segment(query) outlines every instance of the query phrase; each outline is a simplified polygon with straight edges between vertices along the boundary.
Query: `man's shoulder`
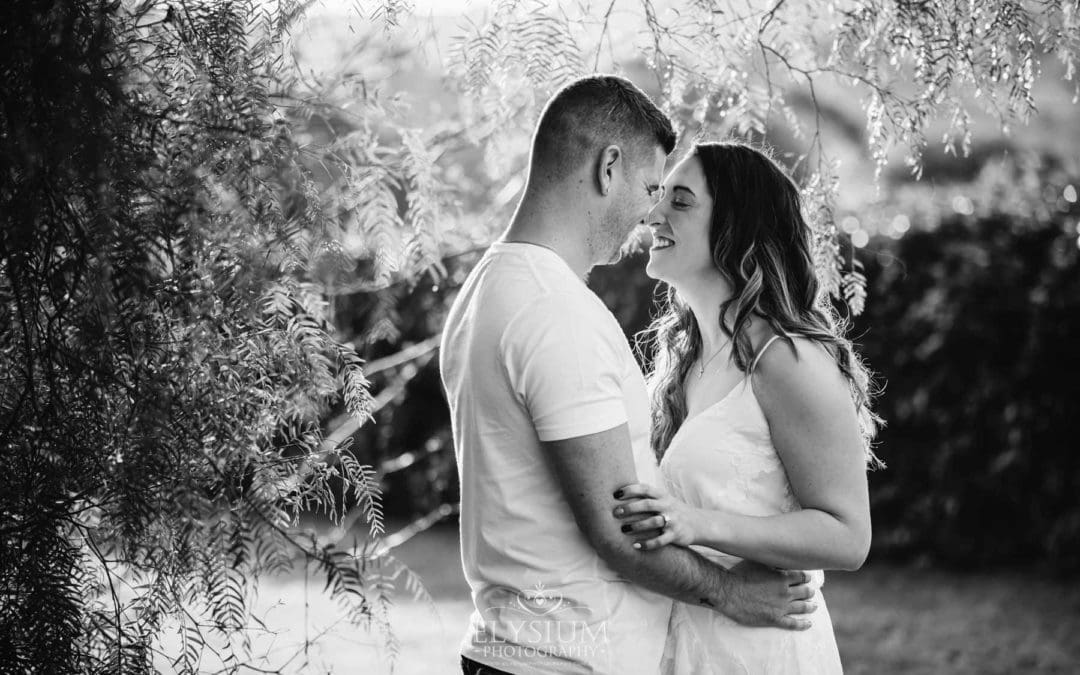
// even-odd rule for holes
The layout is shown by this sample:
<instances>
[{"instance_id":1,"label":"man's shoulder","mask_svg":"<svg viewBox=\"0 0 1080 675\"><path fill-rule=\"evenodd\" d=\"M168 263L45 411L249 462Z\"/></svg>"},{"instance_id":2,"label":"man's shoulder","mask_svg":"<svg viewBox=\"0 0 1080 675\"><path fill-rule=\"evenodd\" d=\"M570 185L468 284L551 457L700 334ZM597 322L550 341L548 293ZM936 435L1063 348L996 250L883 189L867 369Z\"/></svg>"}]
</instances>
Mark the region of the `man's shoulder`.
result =
<instances>
[{"instance_id":1,"label":"man's shoulder","mask_svg":"<svg viewBox=\"0 0 1080 675\"><path fill-rule=\"evenodd\" d=\"M622 340L623 336L616 320L600 298L578 278L559 269L555 265L529 264L528 259L516 252L489 253L473 272L474 277L465 284L469 287L467 302L471 309L460 313L461 321L480 321L487 329L502 333L504 339L533 341L537 334L562 331L580 336L587 332L589 342ZM540 263L549 262L541 258Z\"/></svg>"},{"instance_id":2,"label":"man's shoulder","mask_svg":"<svg viewBox=\"0 0 1080 675\"><path fill-rule=\"evenodd\" d=\"M555 262L543 257L529 257L518 251L499 251L489 255L482 273L485 284L500 291L509 293L520 292L536 295L551 293L566 294L576 294L589 293L587 289L578 278Z\"/></svg>"},{"instance_id":3,"label":"man's shoulder","mask_svg":"<svg viewBox=\"0 0 1080 675\"><path fill-rule=\"evenodd\" d=\"M586 288L547 288L536 292L529 297L521 297L510 323L516 328L531 332L541 329L561 331L581 337L587 333L590 339L597 339L601 336L609 337L612 332L620 334L617 322L602 301Z\"/></svg>"},{"instance_id":4,"label":"man's shoulder","mask_svg":"<svg viewBox=\"0 0 1080 675\"><path fill-rule=\"evenodd\" d=\"M549 273L544 269L517 263L497 257L487 262L484 269L477 272L475 299L482 311L517 314L527 311L540 314L551 313L577 316L607 311L602 302L579 279Z\"/></svg>"}]
</instances>

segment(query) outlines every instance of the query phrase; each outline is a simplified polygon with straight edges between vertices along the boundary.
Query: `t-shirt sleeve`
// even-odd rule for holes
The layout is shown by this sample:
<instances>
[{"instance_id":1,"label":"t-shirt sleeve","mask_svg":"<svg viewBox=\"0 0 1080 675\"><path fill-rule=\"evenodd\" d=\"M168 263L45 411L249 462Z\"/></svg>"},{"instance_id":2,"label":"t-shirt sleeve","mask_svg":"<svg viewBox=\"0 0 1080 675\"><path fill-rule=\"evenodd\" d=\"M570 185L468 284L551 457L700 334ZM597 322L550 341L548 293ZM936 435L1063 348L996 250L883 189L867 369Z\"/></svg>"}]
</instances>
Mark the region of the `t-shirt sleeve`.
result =
<instances>
[{"instance_id":1,"label":"t-shirt sleeve","mask_svg":"<svg viewBox=\"0 0 1080 675\"><path fill-rule=\"evenodd\" d=\"M586 298L571 294L549 294L524 306L507 328L500 343L502 359L513 389L528 411L540 441L553 441L587 435L611 429L627 421L623 388L624 362L618 349L626 348L622 334L612 320Z\"/></svg>"}]
</instances>

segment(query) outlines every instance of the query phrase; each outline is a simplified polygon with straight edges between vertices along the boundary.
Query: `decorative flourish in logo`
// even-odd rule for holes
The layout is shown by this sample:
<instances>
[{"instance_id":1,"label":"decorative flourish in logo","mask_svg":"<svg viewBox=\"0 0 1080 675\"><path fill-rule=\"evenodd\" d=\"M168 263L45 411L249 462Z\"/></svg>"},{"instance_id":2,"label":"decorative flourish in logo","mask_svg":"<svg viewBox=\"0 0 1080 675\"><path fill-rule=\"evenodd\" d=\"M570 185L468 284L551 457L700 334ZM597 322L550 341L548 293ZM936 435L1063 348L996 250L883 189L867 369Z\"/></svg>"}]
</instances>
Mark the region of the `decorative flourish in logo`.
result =
<instances>
[{"instance_id":1,"label":"decorative flourish in logo","mask_svg":"<svg viewBox=\"0 0 1080 675\"><path fill-rule=\"evenodd\" d=\"M569 607L569 603L559 594L546 589L542 582L537 582L532 590L527 590L518 594L517 601L519 606L526 611L537 616L548 615Z\"/></svg>"},{"instance_id":2,"label":"decorative flourish in logo","mask_svg":"<svg viewBox=\"0 0 1080 675\"><path fill-rule=\"evenodd\" d=\"M592 613L590 607L583 605L578 605L567 599L559 592L546 588L542 582L537 582L532 589L515 591L513 598L509 605L494 605L488 609L499 611L508 611L516 613L523 612L534 617L546 617L561 612L576 610L588 614Z\"/></svg>"}]
</instances>

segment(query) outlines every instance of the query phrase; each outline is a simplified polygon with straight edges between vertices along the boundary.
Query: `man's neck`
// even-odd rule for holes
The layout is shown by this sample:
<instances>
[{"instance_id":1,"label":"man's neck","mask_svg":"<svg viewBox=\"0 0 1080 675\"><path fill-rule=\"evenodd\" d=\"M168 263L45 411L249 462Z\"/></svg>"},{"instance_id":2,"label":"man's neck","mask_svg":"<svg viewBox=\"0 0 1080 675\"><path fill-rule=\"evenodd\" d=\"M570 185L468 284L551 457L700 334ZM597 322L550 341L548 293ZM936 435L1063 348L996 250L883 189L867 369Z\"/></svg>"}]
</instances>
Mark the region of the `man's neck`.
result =
<instances>
[{"instance_id":1,"label":"man's neck","mask_svg":"<svg viewBox=\"0 0 1080 675\"><path fill-rule=\"evenodd\" d=\"M510 225L500 238L500 241L528 243L548 248L561 257L579 277L584 278L596 262L588 241L588 233L590 226L586 209L577 209L572 202L560 204L551 199L540 199L527 194L519 204Z\"/></svg>"}]
</instances>

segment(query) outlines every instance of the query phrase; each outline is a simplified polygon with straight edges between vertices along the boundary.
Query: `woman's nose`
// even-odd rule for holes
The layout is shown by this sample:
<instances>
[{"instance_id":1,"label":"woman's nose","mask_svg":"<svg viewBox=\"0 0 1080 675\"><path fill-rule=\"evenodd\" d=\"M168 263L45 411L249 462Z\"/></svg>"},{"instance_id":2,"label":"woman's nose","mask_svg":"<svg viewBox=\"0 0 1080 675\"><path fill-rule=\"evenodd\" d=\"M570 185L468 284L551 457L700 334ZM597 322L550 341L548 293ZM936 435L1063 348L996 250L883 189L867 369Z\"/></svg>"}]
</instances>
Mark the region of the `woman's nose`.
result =
<instances>
[{"instance_id":1,"label":"woman's nose","mask_svg":"<svg viewBox=\"0 0 1080 675\"><path fill-rule=\"evenodd\" d=\"M662 209L662 203L658 203L652 207L646 215L643 224L650 226L657 225L663 222Z\"/></svg>"}]
</instances>

